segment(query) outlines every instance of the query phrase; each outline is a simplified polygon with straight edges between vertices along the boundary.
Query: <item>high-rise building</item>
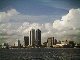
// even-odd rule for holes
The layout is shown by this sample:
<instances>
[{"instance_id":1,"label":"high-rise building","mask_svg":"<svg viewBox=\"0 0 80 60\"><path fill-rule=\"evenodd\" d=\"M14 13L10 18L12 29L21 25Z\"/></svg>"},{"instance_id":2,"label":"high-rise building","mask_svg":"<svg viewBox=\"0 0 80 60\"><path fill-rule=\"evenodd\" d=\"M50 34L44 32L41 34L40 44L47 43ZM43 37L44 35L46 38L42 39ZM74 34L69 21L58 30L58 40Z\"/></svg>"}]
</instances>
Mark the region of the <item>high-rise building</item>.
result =
<instances>
[{"instance_id":1,"label":"high-rise building","mask_svg":"<svg viewBox=\"0 0 80 60\"><path fill-rule=\"evenodd\" d=\"M25 47L29 45L29 36L24 36L24 45Z\"/></svg>"},{"instance_id":2,"label":"high-rise building","mask_svg":"<svg viewBox=\"0 0 80 60\"><path fill-rule=\"evenodd\" d=\"M36 40L35 45L37 46L41 46L41 30L37 29L36 32Z\"/></svg>"},{"instance_id":3,"label":"high-rise building","mask_svg":"<svg viewBox=\"0 0 80 60\"><path fill-rule=\"evenodd\" d=\"M21 47L20 40L18 40L18 48L20 48Z\"/></svg>"},{"instance_id":4,"label":"high-rise building","mask_svg":"<svg viewBox=\"0 0 80 60\"><path fill-rule=\"evenodd\" d=\"M47 47L52 47L53 46L53 42L52 37L49 37L47 40Z\"/></svg>"},{"instance_id":5,"label":"high-rise building","mask_svg":"<svg viewBox=\"0 0 80 60\"><path fill-rule=\"evenodd\" d=\"M52 45L54 45L54 37L51 37L52 41Z\"/></svg>"},{"instance_id":6,"label":"high-rise building","mask_svg":"<svg viewBox=\"0 0 80 60\"><path fill-rule=\"evenodd\" d=\"M28 45L35 46L35 29L32 29L30 32L30 43L29 41L30 44Z\"/></svg>"},{"instance_id":7,"label":"high-rise building","mask_svg":"<svg viewBox=\"0 0 80 60\"><path fill-rule=\"evenodd\" d=\"M56 45L57 43L57 39L53 39L53 45Z\"/></svg>"}]
</instances>

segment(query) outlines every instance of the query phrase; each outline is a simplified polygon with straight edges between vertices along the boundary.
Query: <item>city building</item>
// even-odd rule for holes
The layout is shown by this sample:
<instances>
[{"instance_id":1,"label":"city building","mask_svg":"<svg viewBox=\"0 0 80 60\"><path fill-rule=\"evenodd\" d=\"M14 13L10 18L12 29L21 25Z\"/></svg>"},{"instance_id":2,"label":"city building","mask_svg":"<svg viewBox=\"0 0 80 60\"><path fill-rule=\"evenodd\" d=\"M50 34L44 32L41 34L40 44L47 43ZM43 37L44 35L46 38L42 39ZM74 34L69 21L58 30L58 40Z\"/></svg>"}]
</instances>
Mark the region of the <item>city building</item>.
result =
<instances>
[{"instance_id":1,"label":"city building","mask_svg":"<svg viewBox=\"0 0 80 60\"><path fill-rule=\"evenodd\" d=\"M56 45L57 44L57 40L56 39L55 40L53 36L53 45Z\"/></svg>"},{"instance_id":2,"label":"city building","mask_svg":"<svg viewBox=\"0 0 80 60\"><path fill-rule=\"evenodd\" d=\"M75 44L75 47L73 48L80 48L80 44Z\"/></svg>"},{"instance_id":3,"label":"city building","mask_svg":"<svg viewBox=\"0 0 80 60\"><path fill-rule=\"evenodd\" d=\"M53 39L54 38L50 37L47 39L47 47L52 47L53 45Z\"/></svg>"},{"instance_id":4,"label":"city building","mask_svg":"<svg viewBox=\"0 0 80 60\"><path fill-rule=\"evenodd\" d=\"M9 48L9 47L8 43L2 43L1 49L2 48Z\"/></svg>"},{"instance_id":5,"label":"city building","mask_svg":"<svg viewBox=\"0 0 80 60\"><path fill-rule=\"evenodd\" d=\"M59 40L58 39L57 44L61 44L61 41Z\"/></svg>"},{"instance_id":6,"label":"city building","mask_svg":"<svg viewBox=\"0 0 80 60\"><path fill-rule=\"evenodd\" d=\"M35 45L37 46L41 46L41 30L37 29L36 32L36 38Z\"/></svg>"},{"instance_id":7,"label":"city building","mask_svg":"<svg viewBox=\"0 0 80 60\"><path fill-rule=\"evenodd\" d=\"M30 32L30 36L29 45L31 46L35 46L35 29L32 29Z\"/></svg>"},{"instance_id":8,"label":"city building","mask_svg":"<svg viewBox=\"0 0 80 60\"><path fill-rule=\"evenodd\" d=\"M45 47L47 47L47 42L44 42L42 46Z\"/></svg>"},{"instance_id":9,"label":"city building","mask_svg":"<svg viewBox=\"0 0 80 60\"><path fill-rule=\"evenodd\" d=\"M2 48L2 45L0 43L0 48Z\"/></svg>"},{"instance_id":10,"label":"city building","mask_svg":"<svg viewBox=\"0 0 80 60\"><path fill-rule=\"evenodd\" d=\"M18 48L20 48L21 47L20 40L18 40Z\"/></svg>"},{"instance_id":11,"label":"city building","mask_svg":"<svg viewBox=\"0 0 80 60\"><path fill-rule=\"evenodd\" d=\"M69 41L70 48L74 48L75 44L74 41Z\"/></svg>"},{"instance_id":12,"label":"city building","mask_svg":"<svg viewBox=\"0 0 80 60\"><path fill-rule=\"evenodd\" d=\"M57 44L57 40L55 39L53 38L55 37L49 37L47 40L47 47L54 47L52 46Z\"/></svg>"},{"instance_id":13,"label":"city building","mask_svg":"<svg viewBox=\"0 0 80 60\"><path fill-rule=\"evenodd\" d=\"M61 45L62 44L66 45L69 44L69 41L65 40L66 41L61 41Z\"/></svg>"},{"instance_id":14,"label":"city building","mask_svg":"<svg viewBox=\"0 0 80 60\"><path fill-rule=\"evenodd\" d=\"M20 48L21 46L20 40L17 40L14 45L15 48Z\"/></svg>"},{"instance_id":15,"label":"city building","mask_svg":"<svg viewBox=\"0 0 80 60\"><path fill-rule=\"evenodd\" d=\"M24 36L24 45L26 48L29 44L29 36Z\"/></svg>"}]
</instances>

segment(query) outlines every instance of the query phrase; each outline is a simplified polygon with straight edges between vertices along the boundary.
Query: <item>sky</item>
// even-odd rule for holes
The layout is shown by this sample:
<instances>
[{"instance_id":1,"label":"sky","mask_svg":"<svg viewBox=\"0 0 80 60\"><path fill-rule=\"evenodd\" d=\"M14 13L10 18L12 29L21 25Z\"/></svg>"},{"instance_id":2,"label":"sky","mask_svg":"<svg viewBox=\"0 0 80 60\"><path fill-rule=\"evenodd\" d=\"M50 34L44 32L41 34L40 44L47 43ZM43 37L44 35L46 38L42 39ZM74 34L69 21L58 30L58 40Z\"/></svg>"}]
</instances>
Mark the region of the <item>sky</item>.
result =
<instances>
[{"instance_id":1,"label":"sky","mask_svg":"<svg viewBox=\"0 0 80 60\"><path fill-rule=\"evenodd\" d=\"M0 0L0 44L6 42L10 44L14 44L18 39L23 43L23 37L28 35L29 37L29 31L32 29L41 29L42 33L42 43L46 41L47 39L47 37L52 37L53 35L56 39L61 40L72 40L78 42L80 42L80 24L79 26L80 22L80 0Z\"/></svg>"}]
</instances>

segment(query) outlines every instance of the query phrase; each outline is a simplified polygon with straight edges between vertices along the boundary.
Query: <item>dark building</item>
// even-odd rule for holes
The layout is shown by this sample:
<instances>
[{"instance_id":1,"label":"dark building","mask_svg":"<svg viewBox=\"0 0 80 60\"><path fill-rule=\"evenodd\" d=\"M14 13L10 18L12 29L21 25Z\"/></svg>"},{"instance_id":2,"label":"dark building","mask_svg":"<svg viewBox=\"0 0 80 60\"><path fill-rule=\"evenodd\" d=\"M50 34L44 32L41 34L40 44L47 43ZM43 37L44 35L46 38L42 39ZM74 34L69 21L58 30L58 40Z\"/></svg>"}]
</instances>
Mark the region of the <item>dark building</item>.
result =
<instances>
[{"instance_id":1,"label":"dark building","mask_svg":"<svg viewBox=\"0 0 80 60\"><path fill-rule=\"evenodd\" d=\"M43 47L47 47L47 42L44 42L43 45Z\"/></svg>"},{"instance_id":2,"label":"dark building","mask_svg":"<svg viewBox=\"0 0 80 60\"><path fill-rule=\"evenodd\" d=\"M54 37L51 37L52 41L52 45L54 45L55 42Z\"/></svg>"},{"instance_id":3,"label":"dark building","mask_svg":"<svg viewBox=\"0 0 80 60\"><path fill-rule=\"evenodd\" d=\"M54 36L53 39L53 45L56 45L57 43L57 39L54 39Z\"/></svg>"},{"instance_id":4,"label":"dark building","mask_svg":"<svg viewBox=\"0 0 80 60\"><path fill-rule=\"evenodd\" d=\"M31 44L28 45L32 46L35 46L35 29L32 29L30 32L30 39L29 43Z\"/></svg>"},{"instance_id":5,"label":"dark building","mask_svg":"<svg viewBox=\"0 0 80 60\"><path fill-rule=\"evenodd\" d=\"M21 47L20 40L18 40L18 48L20 48Z\"/></svg>"},{"instance_id":6,"label":"dark building","mask_svg":"<svg viewBox=\"0 0 80 60\"><path fill-rule=\"evenodd\" d=\"M36 40L35 45L37 46L41 46L41 30L37 29L36 32Z\"/></svg>"},{"instance_id":7,"label":"dark building","mask_svg":"<svg viewBox=\"0 0 80 60\"><path fill-rule=\"evenodd\" d=\"M24 36L24 43L25 47L29 45L29 36Z\"/></svg>"},{"instance_id":8,"label":"dark building","mask_svg":"<svg viewBox=\"0 0 80 60\"><path fill-rule=\"evenodd\" d=\"M70 48L74 48L75 44L74 41L69 41Z\"/></svg>"},{"instance_id":9,"label":"dark building","mask_svg":"<svg viewBox=\"0 0 80 60\"><path fill-rule=\"evenodd\" d=\"M29 41L29 45L31 45L31 30L30 32L30 36L29 39L30 37Z\"/></svg>"}]
</instances>

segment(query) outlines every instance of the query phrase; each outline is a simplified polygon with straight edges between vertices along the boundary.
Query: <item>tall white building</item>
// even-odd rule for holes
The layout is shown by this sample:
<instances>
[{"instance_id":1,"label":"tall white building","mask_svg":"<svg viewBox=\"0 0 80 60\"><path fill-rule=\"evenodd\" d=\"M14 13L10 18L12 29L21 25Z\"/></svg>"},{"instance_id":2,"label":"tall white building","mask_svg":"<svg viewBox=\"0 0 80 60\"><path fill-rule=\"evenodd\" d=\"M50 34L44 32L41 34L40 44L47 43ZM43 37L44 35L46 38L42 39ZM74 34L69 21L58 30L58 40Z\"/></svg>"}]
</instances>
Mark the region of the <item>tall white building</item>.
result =
<instances>
[{"instance_id":1,"label":"tall white building","mask_svg":"<svg viewBox=\"0 0 80 60\"><path fill-rule=\"evenodd\" d=\"M35 29L32 29L30 32L30 36L29 45L31 46L35 46Z\"/></svg>"}]
</instances>

